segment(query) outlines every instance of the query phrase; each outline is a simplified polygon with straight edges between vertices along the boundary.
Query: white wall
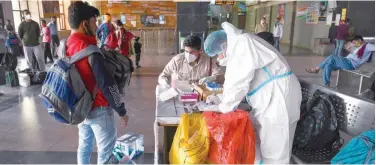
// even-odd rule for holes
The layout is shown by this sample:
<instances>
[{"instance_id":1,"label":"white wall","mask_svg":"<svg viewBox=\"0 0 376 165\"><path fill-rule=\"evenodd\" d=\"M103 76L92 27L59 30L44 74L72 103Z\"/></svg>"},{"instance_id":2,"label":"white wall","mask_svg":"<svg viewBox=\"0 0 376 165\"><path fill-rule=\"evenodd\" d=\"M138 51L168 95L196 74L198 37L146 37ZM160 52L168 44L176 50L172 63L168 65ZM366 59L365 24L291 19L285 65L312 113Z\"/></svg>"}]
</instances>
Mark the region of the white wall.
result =
<instances>
[{"instance_id":1,"label":"white wall","mask_svg":"<svg viewBox=\"0 0 376 165\"><path fill-rule=\"evenodd\" d=\"M313 48L313 44L314 38L328 38L329 30L329 26L326 26L326 25L325 21L319 21L318 24L306 24L306 19L300 19L296 18L295 20L294 39L294 46L297 46L305 48L312 49ZM284 31L283 35L282 42L287 43L291 42L290 41L290 36L291 26L292 16L293 4L294 3L290 2L286 4L285 13L286 17L285 18ZM297 4L297 9L298 9L305 6L309 6L314 1L298 1Z\"/></svg>"}]
</instances>

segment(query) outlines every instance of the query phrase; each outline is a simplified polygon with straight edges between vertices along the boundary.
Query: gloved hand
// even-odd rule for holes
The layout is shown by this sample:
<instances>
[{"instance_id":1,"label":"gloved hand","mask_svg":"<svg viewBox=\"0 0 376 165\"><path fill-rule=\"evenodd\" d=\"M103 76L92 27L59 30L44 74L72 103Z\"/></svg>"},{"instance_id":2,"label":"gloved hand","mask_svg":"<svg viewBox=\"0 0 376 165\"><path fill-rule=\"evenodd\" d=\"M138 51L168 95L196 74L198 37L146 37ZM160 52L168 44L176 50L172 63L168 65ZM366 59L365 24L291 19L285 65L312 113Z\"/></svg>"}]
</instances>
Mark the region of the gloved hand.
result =
<instances>
[{"instance_id":1,"label":"gloved hand","mask_svg":"<svg viewBox=\"0 0 376 165\"><path fill-rule=\"evenodd\" d=\"M167 84L160 84L162 87L167 89L171 88L171 85Z\"/></svg>"},{"instance_id":2,"label":"gloved hand","mask_svg":"<svg viewBox=\"0 0 376 165\"><path fill-rule=\"evenodd\" d=\"M216 76L208 76L210 77L205 77L199 80L199 85L203 85L203 84L208 82L212 82L216 80Z\"/></svg>"},{"instance_id":3,"label":"gloved hand","mask_svg":"<svg viewBox=\"0 0 376 165\"><path fill-rule=\"evenodd\" d=\"M171 88L171 86L167 80L163 78L161 79L159 79L158 82L160 86L167 89Z\"/></svg>"},{"instance_id":4,"label":"gloved hand","mask_svg":"<svg viewBox=\"0 0 376 165\"><path fill-rule=\"evenodd\" d=\"M211 103L215 105L219 105L221 102L221 100L219 96L217 95L211 95L206 98L206 103Z\"/></svg>"},{"instance_id":5,"label":"gloved hand","mask_svg":"<svg viewBox=\"0 0 376 165\"><path fill-rule=\"evenodd\" d=\"M217 105L215 105L207 103L202 102L198 102L196 105L200 112L201 111L206 111L219 112L219 106Z\"/></svg>"}]
</instances>

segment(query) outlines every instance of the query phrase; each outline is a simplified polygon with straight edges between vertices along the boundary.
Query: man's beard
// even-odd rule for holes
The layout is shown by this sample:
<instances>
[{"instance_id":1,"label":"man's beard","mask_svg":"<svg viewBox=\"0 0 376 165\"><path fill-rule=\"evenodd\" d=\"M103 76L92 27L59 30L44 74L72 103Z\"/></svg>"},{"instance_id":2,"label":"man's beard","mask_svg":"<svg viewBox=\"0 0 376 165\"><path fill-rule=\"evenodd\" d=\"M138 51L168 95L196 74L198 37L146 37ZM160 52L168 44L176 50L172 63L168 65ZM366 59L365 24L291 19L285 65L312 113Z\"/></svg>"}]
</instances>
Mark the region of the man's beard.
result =
<instances>
[{"instance_id":1,"label":"man's beard","mask_svg":"<svg viewBox=\"0 0 376 165\"><path fill-rule=\"evenodd\" d=\"M95 34L93 32L90 27L85 27L84 30L85 30L85 34L91 36L95 36Z\"/></svg>"}]
</instances>

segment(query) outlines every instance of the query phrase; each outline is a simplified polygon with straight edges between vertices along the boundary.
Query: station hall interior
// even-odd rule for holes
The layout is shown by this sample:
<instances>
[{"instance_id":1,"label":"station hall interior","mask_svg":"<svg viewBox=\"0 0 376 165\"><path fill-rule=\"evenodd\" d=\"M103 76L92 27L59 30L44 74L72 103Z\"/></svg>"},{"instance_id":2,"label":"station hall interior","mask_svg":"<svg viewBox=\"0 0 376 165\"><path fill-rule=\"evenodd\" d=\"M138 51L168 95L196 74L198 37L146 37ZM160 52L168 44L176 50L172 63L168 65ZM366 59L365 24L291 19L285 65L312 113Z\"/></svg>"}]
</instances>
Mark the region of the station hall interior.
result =
<instances>
[{"instance_id":1,"label":"station hall interior","mask_svg":"<svg viewBox=\"0 0 376 165\"><path fill-rule=\"evenodd\" d=\"M364 91L374 86L375 63L374 50L368 61L359 68L351 71L344 69L331 72L331 80L329 85L323 82L323 73L313 74L308 72L306 68L314 68L332 54L336 48L336 36L339 26L349 19L349 33L344 44L345 48L351 47L352 42L351 38L357 35L363 36L364 42L374 44L375 40L375 1L304 1L290 0L284 1L262 0L238 0L234 1L200 0L176 0L154 1L132 0L87 0L86 2L99 10L100 14L97 19L98 26L105 22L105 13L111 14L111 21L115 27L118 20L122 23L124 28L135 36L139 37L139 41L142 45L139 63L141 67L134 68L129 86L121 98L129 117L129 122L125 128L120 126L121 121L115 112L116 133L118 137L131 131L144 136L144 154L133 161L137 164L154 164L158 155L158 163L166 163L168 147L167 128L161 127L155 133L155 124L158 118L157 109L156 87L158 83L158 78L165 67L175 56L184 52L184 40L191 35L195 35L201 38L203 47L206 38L215 31L221 30L222 23L227 22L231 24L243 33L256 34L261 21L265 20L265 32L273 33L277 17L283 21L283 35L279 40L279 52L287 62L293 74L300 80L311 84L317 88L336 93L340 96L345 96L356 100L354 104L361 102L367 105L365 111L373 111L375 99L374 92L370 95L364 95ZM76 126L66 125L56 122L48 113L39 96L42 88L42 84L31 85L27 87L19 86L10 86L5 84L5 75L0 75L0 82L4 81L0 88L0 164L77 164L78 130ZM50 22L52 18L56 18L56 27L59 40L69 38L72 32L68 18L69 13L68 8L75 1L71 0L12 0L10 1L0 1L0 30L9 22L17 32L25 18L24 10L29 10L32 20L42 26L42 21ZM0 54L4 54L9 52L6 42L6 36L0 36ZM27 62L25 56L21 55L17 57L17 70ZM135 48L131 48L129 56L132 61L136 62ZM97 163L96 148L91 156L91 163ZM46 70L53 65L53 63L46 63ZM374 114L365 121L375 120ZM134 45L135 40L131 40L129 44ZM53 57L56 62L58 57ZM41 36L38 42L42 42Z\"/></svg>"}]
</instances>

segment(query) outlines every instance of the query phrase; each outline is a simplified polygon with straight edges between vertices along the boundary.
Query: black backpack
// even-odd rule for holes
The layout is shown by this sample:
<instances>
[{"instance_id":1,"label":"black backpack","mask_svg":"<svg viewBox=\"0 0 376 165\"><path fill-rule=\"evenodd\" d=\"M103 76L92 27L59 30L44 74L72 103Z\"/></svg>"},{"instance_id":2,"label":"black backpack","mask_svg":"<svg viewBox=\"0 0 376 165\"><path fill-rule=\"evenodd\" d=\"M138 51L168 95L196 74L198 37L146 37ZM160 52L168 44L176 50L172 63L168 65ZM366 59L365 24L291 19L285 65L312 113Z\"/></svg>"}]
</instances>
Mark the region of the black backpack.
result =
<instances>
[{"instance_id":1,"label":"black backpack","mask_svg":"<svg viewBox=\"0 0 376 165\"><path fill-rule=\"evenodd\" d=\"M334 96L324 93L319 90L316 90L311 98L303 100L301 106L301 115L300 119L297 124L294 140L294 148L315 149L322 149L335 150L339 149L342 144L341 140L339 133L339 126L336 116L336 110L334 104Z\"/></svg>"},{"instance_id":2,"label":"black backpack","mask_svg":"<svg viewBox=\"0 0 376 165\"><path fill-rule=\"evenodd\" d=\"M118 86L119 92L123 94L126 87L129 86L132 74L134 70L133 63L131 59L114 50L109 50L102 48L101 49L105 59L105 63L106 67L110 73L111 73L115 80ZM66 43L67 39L63 39L60 41L60 45L58 49L58 54L59 58L61 58L65 57L66 51Z\"/></svg>"},{"instance_id":3,"label":"black backpack","mask_svg":"<svg viewBox=\"0 0 376 165\"><path fill-rule=\"evenodd\" d=\"M17 58L14 54L13 56L12 54L7 52L7 53L2 54L1 65L5 67L3 68L7 71L14 71L16 69L18 62Z\"/></svg>"},{"instance_id":4,"label":"black backpack","mask_svg":"<svg viewBox=\"0 0 376 165\"><path fill-rule=\"evenodd\" d=\"M124 94L123 93L127 86L129 86L132 74L134 70L133 63L133 62L130 58L123 55L117 51L113 50L106 50L102 47L102 52L104 55L105 60L105 64L107 68L110 73L113 73L113 76L118 86L120 93Z\"/></svg>"}]
</instances>

